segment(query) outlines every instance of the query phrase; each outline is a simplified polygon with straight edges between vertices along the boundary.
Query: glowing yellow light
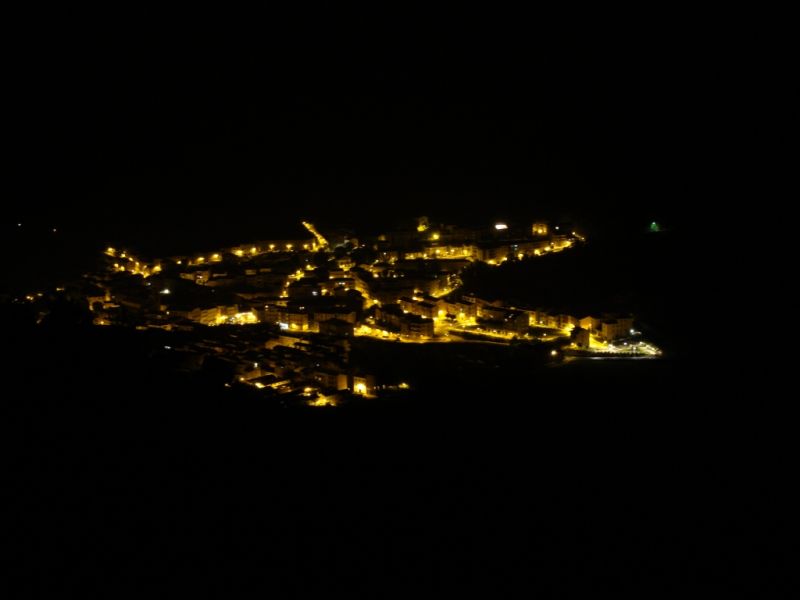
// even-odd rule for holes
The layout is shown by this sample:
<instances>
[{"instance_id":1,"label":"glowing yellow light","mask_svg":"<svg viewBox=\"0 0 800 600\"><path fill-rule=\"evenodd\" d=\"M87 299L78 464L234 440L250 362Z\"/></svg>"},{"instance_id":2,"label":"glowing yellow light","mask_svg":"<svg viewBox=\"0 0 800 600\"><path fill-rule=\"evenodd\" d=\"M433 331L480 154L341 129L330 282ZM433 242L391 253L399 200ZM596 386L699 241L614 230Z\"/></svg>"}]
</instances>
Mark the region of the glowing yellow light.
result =
<instances>
[{"instance_id":1,"label":"glowing yellow light","mask_svg":"<svg viewBox=\"0 0 800 600\"><path fill-rule=\"evenodd\" d=\"M238 249L233 253L238 257L243 257L244 255L244 251L240 249Z\"/></svg>"},{"instance_id":2,"label":"glowing yellow light","mask_svg":"<svg viewBox=\"0 0 800 600\"><path fill-rule=\"evenodd\" d=\"M434 241L438 241L440 238L440 234L438 233L433 233L431 236L431 240Z\"/></svg>"},{"instance_id":3,"label":"glowing yellow light","mask_svg":"<svg viewBox=\"0 0 800 600\"><path fill-rule=\"evenodd\" d=\"M286 244L286 247L287 251L291 251L293 247L293 245L291 244Z\"/></svg>"},{"instance_id":4,"label":"glowing yellow light","mask_svg":"<svg viewBox=\"0 0 800 600\"><path fill-rule=\"evenodd\" d=\"M270 250L274 250L276 246L274 245L276 244L270 244L269 247Z\"/></svg>"},{"instance_id":5,"label":"glowing yellow light","mask_svg":"<svg viewBox=\"0 0 800 600\"><path fill-rule=\"evenodd\" d=\"M178 265L182 265L183 263L183 261L182 260L178 260L176 261Z\"/></svg>"},{"instance_id":6,"label":"glowing yellow light","mask_svg":"<svg viewBox=\"0 0 800 600\"><path fill-rule=\"evenodd\" d=\"M109 247L108 249L107 247L106 253L110 256L115 256L116 252L116 251L113 247Z\"/></svg>"},{"instance_id":7,"label":"glowing yellow light","mask_svg":"<svg viewBox=\"0 0 800 600\"><path fill-rule=\"evenodd\" d=\"M518 255L518 259L521 260L525 257L524 253L519 253Z\"/></svg>"},{"instance_id":8,"label":"glowing yellow light","mask_svg":"<svg viewBox=\"0 0 800 600\"><path fill-rule=\"evenodd\" d=\"M198 263L203 263L205 260L205 258L201 256L202 257L198 257L197 260Z\"/></svg>"},{"instance_id":9,"label":"glowing yellow light","mask_svg":"<svg viewBox=\"0 0 800 600\"><path fill-rule=\"evenodd\" d=\"M266 387L263 383L259 382L256 382L255 385L255 387L259 389L263 389Z\"/></svg>"},{"instance_id":10,"label":"glowing yellow light","mask_svg":"<svg viewBox=\"0 0 800 600\"><path fill-rule=\"evenodd\" d=\"M308 402L308 405L314 407L336 406L337 403L334 397L329 397L319 396L316 400Z\"/></svg>"},{"instance_id":11,"label":"glowing yellow light","mask_svg":"<svg viewBox=\"0 0 800 600\"><path fill-rule=\"evenodd\" d=\"M329 244L327 240L317 231L313 224L304 221L302 223L305 228L314 236L317 242L314 246L315 251L318 243L320 247L327 247Z\"/></svg>"},{"instance_id":12,"label":"glowing yellow light","mask_svg":"<svg viewBox=\"0 0 800 600\"><path fill-rule=\"evenodd\" d=\"M212 256L212 260L220 260L220 258L221 258L219 254L213 254Z\"/></svg>"},{"instance_id":13,"label":"glowing yellow light","mask_svg":"<svg viewBox=\"0 0 800 600\"><path fill-rule=\"evenodd\" d=\"M496 224L495 225L495 229L499 231L503 230L507 230L508 228L507 224L503 223L498 223Z\"/></svg>"},{"instance_id":14,"label":"glowing yellow light","mask_svg":"<svg viewBox=\"0 0 800 600\"><path fill-rule=\"evenodd\" d=\"M400 383L399 385L400 389L410 389L410 385L407 383Z\"/></svg>"},{"instance_id":15,"label":"glowing yellow light","mask_svg":"<svg viewBox=\"0 0 800 600\"><path fill-rule=\"evenodd\" d=\"M354 389L355 393L362 395L366 395L367 393L367 388L366 384L362 383L359 383L354 386Z\"/></svg>"},{"instance_id":16,"label":"glowing yellow light","mask_svg":"<svg viewBox=\"0 0 800 600\"><path fill-rule=\"evenodd\" d=\"M303 247L304 249L308 250L309 248L309 244L304 244Z\"/></svg>"},{"instance_id":17,"label":"glowing yellow light","mask_svg":"<svg viewBox=\"0 0 800 600\"><path fill-rule=\"evenodd\" d=\"M556 350L552 350L551 352L551 356L555 357L556 355L557 357L558 353Z\"/></svg>"},{"instance_id":18,"label":"glowing yellow light","mask_svg":"<svg viewBox=\"0 0 800 600\"><path fill-rule=\"evenodd\" d=\"M256 247L255 246L250 249L251 254L256 255L258 251Z\"/></svg>"}]
</instances>

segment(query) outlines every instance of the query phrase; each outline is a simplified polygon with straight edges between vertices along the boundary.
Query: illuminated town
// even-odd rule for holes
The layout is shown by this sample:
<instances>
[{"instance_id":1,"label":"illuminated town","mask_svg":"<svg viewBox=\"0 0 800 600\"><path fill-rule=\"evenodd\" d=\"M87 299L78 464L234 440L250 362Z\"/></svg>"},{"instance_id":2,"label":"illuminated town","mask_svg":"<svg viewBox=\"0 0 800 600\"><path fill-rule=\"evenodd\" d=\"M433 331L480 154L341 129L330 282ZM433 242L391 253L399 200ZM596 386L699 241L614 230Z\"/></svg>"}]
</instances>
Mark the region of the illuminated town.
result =
<instances>
[{"instance_id":1,"label":"illuminated town","mask_svg":"<svg viewBox=\"0 0 800 600\"><path fill-rule=\"evenodd\" d=\"M399 364L388 374L355 358L354 344L374 355L390 345L429 344L469 344L531 347L548 366L583 358L657 358L662 352L642 339L632 314L587 313L572 314L553 306L512 305L498 297L484 297L465 288L461 277L477 264L500 269L511 264L538 260L588 243L585 237L571 225L536 222L520 227L500 222L476 229L436 224L421 216L413 226L359 240L345 231L319 231L311 222L301 222L292 238L260 241L193 254L148 259L129 249L108 247L103 254L103 268L72 286L84 299L96 326L135 328L139 331L161 330L168 337L158 357L184 372L202 369L212 361L220 367L225 387L248 386L268 397L309 406L336 406L352 400L401 395L414 389L415 364Z\"/></svg>"}]
</instances>

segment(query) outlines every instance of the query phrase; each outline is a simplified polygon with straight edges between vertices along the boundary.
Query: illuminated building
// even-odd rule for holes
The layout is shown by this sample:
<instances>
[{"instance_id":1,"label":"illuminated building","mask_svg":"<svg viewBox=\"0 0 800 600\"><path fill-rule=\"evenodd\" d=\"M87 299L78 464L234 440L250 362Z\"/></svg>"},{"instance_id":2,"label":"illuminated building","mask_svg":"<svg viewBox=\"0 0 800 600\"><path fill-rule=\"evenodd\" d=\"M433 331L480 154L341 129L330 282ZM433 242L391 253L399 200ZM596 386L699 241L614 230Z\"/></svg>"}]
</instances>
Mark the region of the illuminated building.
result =
<instances>
[{"instance_id":1,"label":"illuminated building","mask_svg":"<svg viewBox=\"0 0 800 600\"><path fill-rule=\"evenodd\" d=\"M287 290L288 297L292 299L310 299L319 296L322 288L319 284L313 281L295 281L290 284Z\"/></svg>"},{"instance_id":2,"label":"illuminated building","mask_svg":"<svg viewBox=\"0 0 800 600\"><path fill-rule=\"evenodd\" d=\"M277 324L280 320L281 311L283 307L272 304L265 305L262 314L262 321L266 323Z\"/></svg>"},{"instance_id":3,"label":"illuminated building","mask_svg":"<svg viewBox=\"0 0 800 600\"><path fill-rule=\"evenodd\" d=\"M474 320L478 315L478 306L473 303L459 301L457 302L449 302L443 299L439 299L437 302L437 307L439 311L444 311L445 314L455 317L460 321L465 321Z\"/></svg>"},{"instance_id":4,"label":"illuminated building","mask_svg":"<svg viewBox=\"0 0 800 600\"><path fill-rule=\"evenodd\" d=\"M283 328L292 331L309 331L311 320L308 311L284 307L280 310L279 317L279 322Z\"/></svg>"},{"instance_id":5,"label":"illuminated building","mask_svg":"<svg viewBox=\"0 0 800 600\"><path fill-rule=\"evenodd\" d=\"M532 234L535 236L547 236L549 231L548 223L542 222L535 222L532 226Z\"/></svg>"},{"instance_id":6,"label":"illuminated building","mask_svg":"<svg viewBox=\"0 0 800 600\"><path fill-rule=\"evenodd\" d=\"M425 319L416 315L409 314L404 316L401 322L401 335L408 338L425 339L429 339L434 337L434 321L431 319Z\"/></svg>"},{"instance_id":7,"label":"illuminated building","mask_svg":"<svg viewBox=\"0 0 800 600\"><path fill-rule=\"evenodd\" d=\"M498 307L485 306L480 309L481 317L478 324L483 323L488 328L511 334L522 334L526 333L529 326L529 317L527 313Z\"/></svg>"},{"instance_id":8,"label":"illuminated building","mask_svg":"<svg viewBox=\"0 0 800 600\"><path fill-rule=\"evenodd\" d=\"M356 266L354 261L350 257L347 257L337 260L338 267L344 271L349 271Z\"/></svg>"},{"instance_id":9,"label":"illuminated building","mask_svg":"<svg viewBox=\"0 0 800 600\"><path fill-rule=\"evenodd\" d=\"M578 326L589 331L592 334L605 341L612 341L629 336L632 329L634 320L632 316L628 315L604 315L600 317L589 316L582 318L578 321Z\"/></svg>"},{"instance_id":10,"label":"illuminated building","mask_svg":"<svg viewBox=\"0 0 800 600\"><path fill-rule=\"evenodd\" d=\"M355 394L363 396L373 395L375 391L375 378L368 375L353 375L353 381L352 390Z\"/></svg>"},{"instance_id":11,"label":"illuminated building","mask_svg":"<svg viewBox=\"0 0 800 600\"><path fill-rule=\"evenodd\" d=\"M312 377L322 388L330 390L341 391L349 389L347 374L341 373L337 371L326 369L317 369L312 373Z\"/></svg>"},{"instance_id":12,"label":"illuminated building","mask_svg":"<svg viewBox=\"0 0 800 600\"><path fill-rule=\"evenodd\" d=\"M413 298L404 297L399 300L400 308L407 313L420 316L428 319L432 319L438 315L439 308L436 303L428 302L421 299L417 300Z\"/></svg>"},{"instance_id":13,"label":"illuminated building","mask_svg":"<svg viewBox=\"0 0 800 600\"><path fill-rule=\"evenodd\" d=\"M620 338L628 337L633 326L633 318L629 317L617 317L619 318L603 320L600 327L599 337L607 341L613 341Z\"/></svg>"},{"instance_id":14,"label":"illuminated building","mask_svg":"<svg viewBox=\"0 0 800 600\"><path fill-rule=\"evenodd\" d=\"M571 341L577 348L582 349L590 349L591 337L589 330L577 327L572 330L571 335Z\"/></svg>"},{"instance_id":15,"label":"illuminated building","mask_svg":"<svg viewBox=\"0 0 800 600\"><path fill-rule=\"evenodd\" d=\"M395 304L390 304L376 308L375 317L376 321L381 324L400 331L404 318L404 314L401 308Z\"/></svg>"},{"instance_id":16,"label":"illuminated building","mask_svg":"<svg viewBox=\"0 0 800 600\"><path fill-rule=\"evenodd\" d=\"M354 325L356 322L356 313L354 310L350 310L347 306L340 306L336 307L332 307L319 309L314 309L313 314L314 321L318 323L322 323L329 320L340 320Z\"/></svg>"}]
</instances>

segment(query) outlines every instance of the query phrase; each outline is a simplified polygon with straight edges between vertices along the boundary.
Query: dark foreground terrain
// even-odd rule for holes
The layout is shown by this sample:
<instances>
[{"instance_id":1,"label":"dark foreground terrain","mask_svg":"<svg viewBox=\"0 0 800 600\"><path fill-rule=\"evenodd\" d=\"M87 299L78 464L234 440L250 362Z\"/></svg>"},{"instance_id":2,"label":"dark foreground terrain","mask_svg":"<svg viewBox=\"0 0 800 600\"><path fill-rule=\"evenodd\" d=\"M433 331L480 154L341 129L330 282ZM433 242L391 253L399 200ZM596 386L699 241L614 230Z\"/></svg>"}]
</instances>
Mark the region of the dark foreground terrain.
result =
<instances>
[{"instance_id":1,"label":"dark foreground terrain","mask_svg":"<svg viewBox=\"0 0 800 600\"><path fill-rule=\"evenodd\" d=\"M327 595L357 588L375 598L437 590L444 595L468 589L501 597L520 587L552 590L555 597L588 590L670 597L690 589L712 594L731 585L773 598L784 586L776 576L788 565L778 549L786 534L780 489L789 474L779 432L753 416L744 397L723 392L712 365L680 360L570 364L509 377L475 378L467 368L429 394L332 410L286 410L259 398L218 387L203 378L154 369L134 337L64 321L32 327L19 315L7 315L3 415L5 449L4 492L14 519L8 535L16 554L38 566L21 580L29 593L100 590L109 595L157 586L177 592L208 590L225 595L250 582L287 585L298 593ZM207 576L223 571L229 575L213 584L207 588Z\"/></svg>"}]
</instances>

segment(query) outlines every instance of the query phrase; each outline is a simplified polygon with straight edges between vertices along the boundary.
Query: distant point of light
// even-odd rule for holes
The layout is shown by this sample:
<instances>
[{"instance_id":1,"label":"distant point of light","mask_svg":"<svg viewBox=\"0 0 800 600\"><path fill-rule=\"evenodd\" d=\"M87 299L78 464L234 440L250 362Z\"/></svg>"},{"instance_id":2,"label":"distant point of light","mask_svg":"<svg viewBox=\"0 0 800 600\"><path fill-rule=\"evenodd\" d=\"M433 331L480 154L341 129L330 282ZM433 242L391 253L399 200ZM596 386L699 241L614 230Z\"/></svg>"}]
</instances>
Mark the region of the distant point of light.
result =
<instances>
[{"instance_id":1,"label":"distant point of light","mask_svg":"<svg viewBox=\"0 0 800 600\"><path fill-rule=\"evenodd\" d=\"M555 357L556 355L557 357L558 353L556 350L552 350L551 352L551 356Z\"/></svg>"},{"instance_id":2,"label":"distant point of light","mask_svg":"<svg viewBox=\"0 0 800 600\"><path fill-rule=\"evenodd\" d=\"M167 295L171 294L171 290L167 288L166 288L160 292L163 295Z\"/></svg>"},{"instance_id":3,"label":"distant point of light","mask_svg":"<svg viewBox=\"0 0 800 600\"><path fill-rule=\"evenodd\" d=\"M503 230L507 230L508 228L507 224L503 223L498 223L494 225L495 229L499 231Z\"/></svg>"},{"instance_id":4,"label":"distant point of light","mask_svg":"<svg viewBox=\"0 0 800 600\"><path fill-rule=\"evenodd\" d=\"M52 231L53 233L57 233L57 228L53 228Z\"/></svg>"},{"instance_id":5,"label":"distant point of light","mask_svg":"<svg viewBox=\"0 0 800 600\"><path fill-rule=\"evenodd\" d=\"M17 223L17 227L22 227L22 223Z\"/></svg>"}]
</instances>

